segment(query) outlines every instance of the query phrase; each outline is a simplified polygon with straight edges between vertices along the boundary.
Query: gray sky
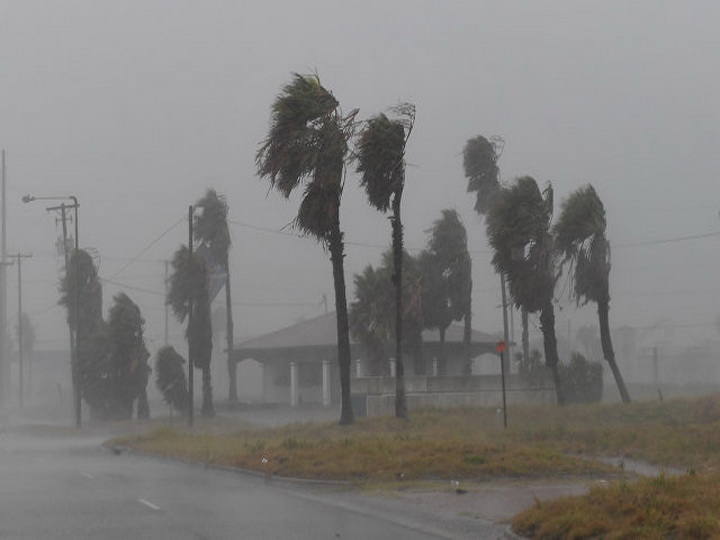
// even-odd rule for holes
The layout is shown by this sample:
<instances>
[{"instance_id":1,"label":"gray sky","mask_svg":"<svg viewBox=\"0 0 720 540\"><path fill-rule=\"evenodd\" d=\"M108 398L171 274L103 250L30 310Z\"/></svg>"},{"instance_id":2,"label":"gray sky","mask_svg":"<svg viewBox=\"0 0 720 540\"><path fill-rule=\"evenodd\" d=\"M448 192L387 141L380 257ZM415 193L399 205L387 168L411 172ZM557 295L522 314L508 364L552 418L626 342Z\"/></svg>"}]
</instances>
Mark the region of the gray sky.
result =
<instances>
[{"instance_id":1,"label":"gray sky","mask_svg":"<svg viewBox=\"0 0 720 540\"><path fill-rule=\"evenodd\" d=\"M0 143L8 158L8 250L34 253L24 264L24 303L37 325L41 348L65 344L64 312L56 306L58 273L54 245L59 229L40 201L23 206L21 195L75 194L80 200L80 244L98 250L102 277L144 291L104 283L105 304L123 289L142 307L152 344L159 345L163 330L163 263L188 236L182 217L209 186L228 196L234 245L232 264L237 340L322 313L322 294L333 304L330 262L316 241L279 234L295 215L298 199L284 200L255 175L254 155L267 130L270 104L292 72L316 71L346 110L358 108L363 119L403 100L417 104L417 123L408 150L409 167L403 206L408 247L423 247L429 226L443 208L456 207L467 225L474 263L474 324L486 332L500 329L498 279L491 270L482 221L474 214L460 163L464 141L477 134L503 136L507 143L500 163L503 180L529 173L541 183L552 180L558 204L573 189L592 181L606 205L613 252L611 324L644 327L667 318L694 340L714 336L717 307L720 235L669 243L633 244L720 232L720 70L720 2L710 1L587 2L365 1L242 2L200 1L0 1ZM387 218L368 208L355 174L349 174L340 217L347 238L346 281L352 299L352 275L376 262L391 237ZM557 291L565 309L558 313L559 331L595 321L594 306L575 311L565 292ZM15 271L10 269L8 284L10 316L17 302ZM127 263L152 244L133 265Z\"/></svg>"}]
</instances>

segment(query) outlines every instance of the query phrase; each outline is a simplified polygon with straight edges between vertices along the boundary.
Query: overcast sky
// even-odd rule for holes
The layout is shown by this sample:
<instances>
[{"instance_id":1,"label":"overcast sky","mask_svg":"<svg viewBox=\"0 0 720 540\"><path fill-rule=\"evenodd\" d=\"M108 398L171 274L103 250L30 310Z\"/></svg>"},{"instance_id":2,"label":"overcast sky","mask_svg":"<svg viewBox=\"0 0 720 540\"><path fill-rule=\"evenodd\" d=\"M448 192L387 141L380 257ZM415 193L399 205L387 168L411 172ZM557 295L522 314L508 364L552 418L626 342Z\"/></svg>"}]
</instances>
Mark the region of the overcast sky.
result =
<instances>
[{"instance_id":1,"label":"overcast sky","mask_svg":"<svg viewBox=\"0 0 720 540\"><path fill-rule=\"evenodd\" d=\"M464 141L477 134L502 136L507 142L500 163L503 180L526 174L553 184L557 204L575 188L592 181L606 205L613 253L611 324L647 327L663 319L701 339L717 335L720 257L720 70L720 3L713 1L583 2L337 1L56 1L0 0L0 147L7 149L8 252L33 253L24 263L24 306L38 327L39 348L57 348L67 342L63 310L55 306L60 267L53 247L61 229L41 200L24 206L20 196L76 195L80 202L80 245L96 250L104 283L105 311L113 295L123 289L142 307L153 349L163 341L163 263L187 237L186 209L211 186L228 197L234 246L231 257L237 341L322 313L322 294L333 308L331 266L317 242L282 233L297 211L298 198L284 199L255 174L254 155L268 128L270 104L292 72L316 72L346 110L358 108L363 119L403 100L417 105L416 127L408 148L409 167L403 207L408 247L423 248L427 230L443 208L457 208L468 229L474 265L474 325L483 332L500 330L498 278L492 271L482 222L474 213L460 163ZM391 236L388 219L368 207L355 174L349 173L340 215L347 242L346 276L351 300L353 274L378 261ZM576 310L559 287L558 332L596 321L594 306ZM12 319L18 301L15 268L8 277L9 315ZM653 243L711 233L698 239ZM171 331L177 340L182 329L173 323Z\"/></svg>"}]
</instances>

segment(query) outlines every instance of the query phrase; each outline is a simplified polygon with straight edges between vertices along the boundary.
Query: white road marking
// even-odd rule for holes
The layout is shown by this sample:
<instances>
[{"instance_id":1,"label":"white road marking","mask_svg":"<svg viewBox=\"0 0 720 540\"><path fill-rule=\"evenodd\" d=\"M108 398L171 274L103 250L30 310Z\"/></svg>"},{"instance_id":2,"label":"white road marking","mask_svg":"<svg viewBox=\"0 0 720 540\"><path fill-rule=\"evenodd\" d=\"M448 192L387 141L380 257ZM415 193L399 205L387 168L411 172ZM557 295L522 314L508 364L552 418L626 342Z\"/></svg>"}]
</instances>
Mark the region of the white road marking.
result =
<instances>
[{"instance_id":1,"label":"white road marking","mask_svg":"<svg viewBox=\"0 0 720 540\"><path fill-rule=\"evenodd\" d=\"M89 473L83 471L83 472L80 473L82 476L88 479L92 479L95 477Z\"/></svg>"},{"instance_id":2,"label":"white road marking","mask_svg":"<svg viewBox=\"0 0 720 540\"><path fill-rule=\"evenodd\" d=\"M144 505L152 509L152 510L159 511L160 509L161 508L152 503L144 499L138 499L139 502Z\"/></svg>"}]
</instances>

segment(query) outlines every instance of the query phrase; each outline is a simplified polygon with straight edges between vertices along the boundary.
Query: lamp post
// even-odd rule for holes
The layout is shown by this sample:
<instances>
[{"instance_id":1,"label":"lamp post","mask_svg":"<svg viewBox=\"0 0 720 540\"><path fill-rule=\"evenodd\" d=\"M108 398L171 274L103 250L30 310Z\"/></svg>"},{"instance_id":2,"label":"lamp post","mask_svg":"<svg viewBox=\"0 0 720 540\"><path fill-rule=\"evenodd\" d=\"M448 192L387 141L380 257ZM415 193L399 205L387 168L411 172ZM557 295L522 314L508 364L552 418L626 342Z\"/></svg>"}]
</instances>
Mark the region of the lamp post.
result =
<instances>
[{"instance_id":1,"label":"lamp post","mask_svg":"<svg viewBox=\"0 0 720 540\"><path fill-rule=\"evenodd\" d=\"M75 236L74 241L75 269L75 297L74 324L70 328L71 374L73 389L73 407L76 427L81 428L81 397L79 379L78 345L77 341L80 303L79 280L79 237L78 214L79 203L76 197L72 195L66 196L46 196L36 197L29 194L22 197L23 204L38 200L71 200L72 204L63 203L59 206L48 207L46 211L55 211L60 210L62 215L64 251L67 277L69 270L69 262L67 249L66 209L74 209L74 216Z\"/></svg>"}]
</instances>

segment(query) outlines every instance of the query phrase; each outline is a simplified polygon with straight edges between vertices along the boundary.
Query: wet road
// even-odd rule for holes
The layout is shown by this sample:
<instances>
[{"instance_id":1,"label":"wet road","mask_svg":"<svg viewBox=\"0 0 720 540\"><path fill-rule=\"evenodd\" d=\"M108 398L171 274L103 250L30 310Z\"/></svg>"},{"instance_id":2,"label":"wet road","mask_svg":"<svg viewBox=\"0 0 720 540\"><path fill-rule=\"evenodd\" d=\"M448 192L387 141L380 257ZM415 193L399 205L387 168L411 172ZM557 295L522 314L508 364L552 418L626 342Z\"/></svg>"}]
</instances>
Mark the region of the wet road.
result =
<instances>
[{"instance_id":1,"label":"wet road","mask_svg":"<svg viewBox=\"0 0 720 540\"><path fill-rule=\"evenodd\" d=\"M501 538L503 529L492 524L460 519L442 522L422 511L352 493L340 493L306 486L296 487L266 482L260 478L214 470L198 466L128 454L116 455L100 446L101 438L49 438L4 432L0 436L0 538L27 539L194 539L352 539Z\"/></svg>"}]
</instances>

